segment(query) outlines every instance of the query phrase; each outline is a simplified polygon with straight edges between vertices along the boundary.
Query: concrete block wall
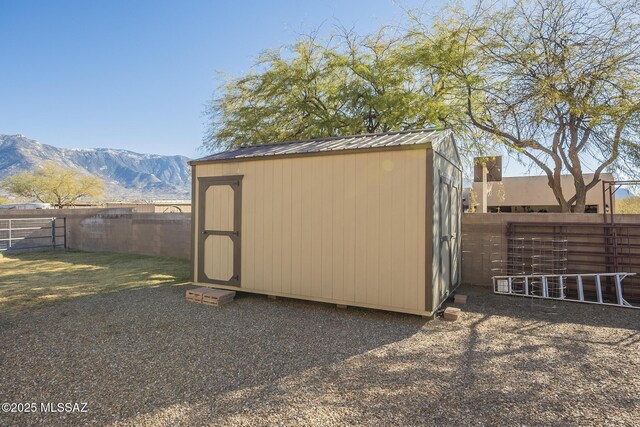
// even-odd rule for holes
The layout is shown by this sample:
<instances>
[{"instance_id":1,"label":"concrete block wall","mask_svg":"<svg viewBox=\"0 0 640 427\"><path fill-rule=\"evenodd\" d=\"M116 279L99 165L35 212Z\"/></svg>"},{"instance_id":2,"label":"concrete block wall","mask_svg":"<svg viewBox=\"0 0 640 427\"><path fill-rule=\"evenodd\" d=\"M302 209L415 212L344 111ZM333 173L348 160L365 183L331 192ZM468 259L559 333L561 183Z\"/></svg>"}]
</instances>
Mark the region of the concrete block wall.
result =
<instances>
[{"instance_id":1,"label":"concrete block wall","mask_svg":"<svg viewBox=\"0 0 640 427\"><path fill-rule=\"evenodd\" d=\"M18 210L0 211L0 218L67 217L67 244L70 248L88 251L109 251L184 258L189 259L191 255L191 221L189 213L137 213L128 208L105 209ZM482 214L462 214L462 281L467 284L491 286L493 260L505 256L495 252L507 247L506 233L508 222L555 222L578 223L600 223L604 221L603 216L598 214L555 214L551 213L531 214ZM616 215L616 223L640 223L640 215Z\"/></svg>"},{"instance_id":2,"label":"concrete block wall","mask_svg":"<svg viewBox=\"0 0 640 427\"><path fill-rule=\"evenodd\" d=\"M191 254L191 226L190 213L134 213L131 208L116 208L114 209L66 209L44 210L22 210L0 211L0 218L65 217L67 222L67 244L69 248L87 251L107 251L184 258L189 259Z\"/></svg>"},{"instance_id":3,"label":"concrete block wall","mask_svg":"<svg viewBox=\"0 0 640 427\"><path fill-rule=\"evenodd\" d=\"M74 221L69 230L69 246L80 250L93 251L106 251L186 258L190 258L191 249L190 244L191 229L190 222L190 214L121 213L108 213L101 213Z\"/></svg>"}]
</instances>

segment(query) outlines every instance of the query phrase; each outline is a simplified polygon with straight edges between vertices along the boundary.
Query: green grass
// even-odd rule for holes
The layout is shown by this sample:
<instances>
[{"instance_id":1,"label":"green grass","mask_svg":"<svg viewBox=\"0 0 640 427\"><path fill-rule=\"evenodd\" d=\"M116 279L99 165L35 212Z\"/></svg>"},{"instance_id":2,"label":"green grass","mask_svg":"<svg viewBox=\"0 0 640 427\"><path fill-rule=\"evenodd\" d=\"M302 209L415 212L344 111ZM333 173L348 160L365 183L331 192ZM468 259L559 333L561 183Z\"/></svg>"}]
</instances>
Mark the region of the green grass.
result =
<instances>
[{"instance_id":1,"label":"green grass","mask_svg":"<svg viewBox=\"0 0 640 427\"><path fill-rule=\"evenodd\" d=\"M112 292L142 287L176 284L189 280L189 261L183 259L103 252L59 251L34 252L6 255L0 255L0 313L13 313L36 308L40 306L98 293Z\"/></svg>"}]
</instances>

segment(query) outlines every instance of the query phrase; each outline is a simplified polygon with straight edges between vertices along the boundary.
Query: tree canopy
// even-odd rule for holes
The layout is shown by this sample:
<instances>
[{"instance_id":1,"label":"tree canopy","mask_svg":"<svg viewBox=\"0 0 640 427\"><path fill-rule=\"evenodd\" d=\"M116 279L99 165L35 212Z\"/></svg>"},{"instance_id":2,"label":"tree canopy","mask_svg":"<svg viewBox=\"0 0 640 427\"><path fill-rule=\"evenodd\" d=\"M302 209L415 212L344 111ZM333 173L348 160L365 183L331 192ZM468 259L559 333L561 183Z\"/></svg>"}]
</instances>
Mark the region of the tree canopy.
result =
<instances>
[{"instance_id":1,"label":"tree canopy","mask_svg":"<svg viewBox=\"0 0 640 427\"><path fill-rule=\"evenodd\" d=\"M322 137L423 128L437 123L449 114L448 105L437 95L442 83L426 70L418 70L407 62L407 50L402 38L383 28L378 34L362 37L346 31L323 44L314 36L307 37L290 46L268 51L261 55L252 72L243 77L231 79L221 87L210 103L207 112L210 126L204 144L207 149L227 148L233 146Z\"/></svg>"},{"instance_id":2,"label":"tree canopy","mask_svg":"<svg viewBox=\"0 0 640 427\"><path fill-rule=\"evenodd\" d=\"M95 198L100 197L104 191L104 184L98 177L85 175L77 171L62 168L53 163L46 163L32 172L23 172L6 178L0 185L6 191L17 196L35 199L44 203L48 203L58 208L73 206L79 199L84 197Z\"/></svg>"},{"instance_id":3,"label":"tree canopy","mask_svg":"<svg viewBox=\"0 0 640 427\"><path fill-rule=\"evenodd\" d=\"M468 10L449 8L427 24L413 16L408 31L383 29L371 36L358 36L345 31L322 44L317 37L308 37L291 46L263 53L250 74L226 81L208 105L209 129L203 145L210 150L234 146L350 134L391 131L434 126L453 128L467 152L486 152L497 145L544 172L562 211L584 212L586 192L598 184L601 172L615 168L636 176L640 153L640 8L638 0L603 2L587 0L507 0L486 6L481 2ZM573 175L573 189L562 188L559 179L564 172ZM594 172L594 179L584 180L586 172Z\"/></svg>"},{"instance_id":4,"label":"tree canopy","mask_svg":"<svg viewBox=\"0 0 640 427\"><path fill-rule=\"evenodd\" d=\"M630 197L624 198L616 201L615 208L615 214L640 214L640 197L636 196L632 196Z\"/></svg>"},{"instance_id":5,"label":"tree canopy","mask_svg":"<svg viewBox=\"0 0 640 427\"><path fill-rule=\"evenodd\" d=\"M499 142L535 165L545 174L562 211L584 212L586 192L598 184L602 171L615 165L634 172L639 158L638 134L640 119L640 10L637 1L598 3L589 1L523 0L485 8L480 4L470 13L452 11L447 20L440 21L432 33L416 31L413 38L448 47L439 51L435 60L430 49L421 55L418 49L416 59L426 68L437 67L457 81L454 87L456 102L465 110L464 127L480 131L482 137ZM562 189L559 178L565 171L573 175L574 189ZM585 161L596 162L593 178L585 182Z\"/></svg>"}]
</instances>

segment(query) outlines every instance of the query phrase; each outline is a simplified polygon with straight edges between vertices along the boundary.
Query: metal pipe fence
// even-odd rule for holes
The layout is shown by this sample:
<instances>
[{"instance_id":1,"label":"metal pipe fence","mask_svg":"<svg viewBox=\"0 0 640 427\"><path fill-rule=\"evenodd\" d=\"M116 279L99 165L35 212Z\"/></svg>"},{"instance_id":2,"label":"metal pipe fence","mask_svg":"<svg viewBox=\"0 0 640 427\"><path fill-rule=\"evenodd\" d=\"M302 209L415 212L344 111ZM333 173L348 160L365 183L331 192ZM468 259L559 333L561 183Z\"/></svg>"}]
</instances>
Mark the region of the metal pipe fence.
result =
<instances>
[{"instance_id":1,"label":"metal pipe fence","mask_svg":"<svg viewBox=\"0 0 640 427\"><path fill-rule=\"evenodd\" d=\"M561 251L555 252L554 258L563 259L562 271L545 270L531 272L542 274L589 274L601 274L603 281L602 285L604 298L615 299L616 285L615 278L601 273L637 273L633 275L629 275L622 285L626 300L635 305L640 305L640 224L636 223L564 222L560 221L530 222L513 221L507 224L507 240L516 238L558 240L564 241ZM535 255L532 247L529 254ZM515 275L508 272L501 275ZM546 262L554 268L553 263ZM575 288L573 297L576 297Z\"/></svg>"},{"instance_id":2,"label":"metal pipe fence","mask_svg":"<svg viewBox=\"0 0 640 427\"><path fill-rule=\"evenodd\" d=\"M20 218L0 219L0 252L11 250L54 249L61 247L67 248L66 233L66 218L46 217L48 218Z\"/></svg>"}]
</instances>

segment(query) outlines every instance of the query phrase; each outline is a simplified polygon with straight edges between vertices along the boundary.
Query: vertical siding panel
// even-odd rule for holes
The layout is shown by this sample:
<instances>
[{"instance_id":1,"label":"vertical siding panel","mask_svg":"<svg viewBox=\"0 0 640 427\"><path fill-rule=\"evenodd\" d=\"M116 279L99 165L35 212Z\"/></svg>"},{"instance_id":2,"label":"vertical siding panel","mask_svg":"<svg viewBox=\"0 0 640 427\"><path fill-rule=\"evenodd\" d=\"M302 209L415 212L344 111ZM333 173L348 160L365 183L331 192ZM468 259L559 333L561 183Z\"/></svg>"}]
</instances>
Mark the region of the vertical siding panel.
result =
<instances>
[{"instance_id":1,"label":"vertical siding panel","mask_svg":"<svg viewBox=\"0 0 640 427\"><path fill-rule=\"evenodd\" d=\"M314 207L313 202L315 195L314 191L315 187L313 183L314 172L313 168L314 158L305 158L300 160L301 165L302 201L301 210L302 227L301 232L301 290L300 295L305 296L312 296L313 278L313 259L314 255L313 246L313 238L317 228L314 223Z\"/></svg>"},{"instance_id":2,"label":"vertical siding panel","mask_svg":"<svg viewBox=\"0 0 640 427\"><path fill-rule=\"evenodd\" d=\"M239 163L225 163L225 174L230 175L239 175L240 165Z\"/></svg>"},{"instance_id":3,"label":"vertical siding panel","mask_svg":"<svg viewBox=\"0 0 640 427\"><path fill-rule=\"evenodd\" d=\"M230 199L232 192L229 186L214 186L211 195L213 199L215 213L214 224L214 229L229 230L228 223ZM232 252L230 253L226 250L228 246L224 240L230 239L227 237L218 237L216 240L216 251L215 255L216 261L219 265L220 274L217 278L225 280L229 280L231 276L223 277L226 273L228 263Z\"/></svg>"},{"instance_id":4,"label":"vertical siding panel","mask_svg":"<svg viewBox=\"0 0 640 427\"><path fill-rule=\"evenodd\" d=\"M282 238L281 249L282 255L281 268L281 291L288 294L291 293L292 254L292 164L295 160L287 159L282 162L282 213L281 217L282 231Z\"/></svg>"},{"instance_id":5,"label":"vertical siding panel","mask_svg":"<svg viewBox=\"0 0 640 427\"><path fill-rule=\"evenodd\" d=\"M227 187L226 190L228 200L226 205L227 213L228 230L234 230L234 212L235 208L234 203L234 197L235 193L231 187ZM233 247L233 241L228 238L230 243L229 248L230 248L227 257L228 264L231 268L229 275L229 279L233 277L233 256L234 252Z\"/></svg>"},{"instance_id":6,"label":"vertical siding panel","mask_svg":"<svg viewBox=\"0 0 640 427\"><path fill-rule=\"evenodd\" d=\"M231 222L233 205L233 192L230 186L215 186L211 194L214 198L213 203L218 205L216 209L217 218L214 218L214 229L227 230L232 230L232 226ZM217 267L217 272L215 277L224 280L230 280L233 274L232 267L233 246L232 241L227 237L216 237L216 253L211 255L215 256ZM223 165L218 172L218 176L223 176L230 175L228 165Z\"/></svg>"},{"instance_id":7,"label":"vertical siding panel","mask_svg":"<svg viewBox=\"0 0 640 427\"><path fill-rule=\"evenodd\" d=\"M292 189L291 212L291 293L298 296L301 292L302 237L302 197L303 185L301 173L301 161L292 161L292 172L291 181Z\"/></svg>"},{"instance_id":8,"label":"vertical siding panel","mask_svg":"<svg viewBox=\"0 0 640 427\"><path fill-rule=\"evenodd\" d=\"M231 279L233 276L233 262L232 258L233 250L233 242L227 237L219 237L221 251L227 254L222 265L220 269L221 272L219 277L221 277L227 280Z\"/></svg>"},{"instance_id":9,"label":"vertical siding panel","mask_svg":"<svg viewBox=\"0 0 640 427\"><path fill-rule=\"evenodd\" d=\"M214 188L210 187L206 189L204 194L205 210L205 229L212 229L215 225L214 219L218 216L216 210L218 206L213 204L213 198L211 194Z\"/></svg>"},{"instance_id":10,"label":"vertical siding panel","mask_svg":"<svg viewBox=\"0 0 640 427\"><path fill-rule=\"evenodd\" d=\"M264 163L264 170L263 174L264 186L264 234L263 257L264 261L263 288L268 291L273 291L273 240L274 236L273 229L274 224L273 205L273 195L274 191L273 180L273 169L275 161L262 161L259 163Z\"/></svg>"},{"instance_id":11,"label":"vertical siding panel","mask_svg":"<svg viewBox=\"0 0 640 427\"><path fill-rule=\"evenodd\" d=\"M241 287L251 287L255 281L255 257L254 253L255 249L255 205L256 201L255 182L255 176L252 172L247 173L247 163L241 163L238 173L244 176L242 182L242 207L241 230L240 240L241 242Z\"/></svg>"},{"instance_id":12,"label":"vertical siding panel","mask_svg":"<svg viewBox=\"0 0 640 427\"><path fill-rule=\"evenodd\" d=\"M211 262L209 261L210 255L213 251L212 246L214 240L207 238L204 242L203 248L204 254L204 272L207 277L213 277L213 272L216 266Z\"/></svg>"},{"instance_id":13,"label":"vertical siding panel","mask_svg":"<svg viewBox=\"0 0 640 427\"><path fill-rule=\"evenodd\" d=\"M222 229L233 231L234 227L233 221L234 213L234 190L229 186L222 186L223 192L224 206L221 208L225 211L223 213L225 228ZM231 239L227 237L228 242L221 242L222 250L226 252L223 261L226 265L233 265L233 243ZM233 275L233 270L231 269L227 278L230 279Z\"/></svg>"},{"instance_id":14,"label":"vertical siding panel","mask_svg":"<svg viewBox=\"0 0 640 427\"><path fill-rule=\"evenodd\" d=\"M233 230L234 225L233 221L234 217L234 193L233 188L229 187L225 188L227 196L227 206L226 204L227 214L226 212L227 219L228 229Z\"/></svg>"},{"instance_id":15,"label":"vertical siding panel","mask_svg":"<svg viewBox=\"0 0 640 427\"><path fill-rule=\"evenodd\" d=\"M354 301L355 297L356 248L356 181L357 177L356 172L356 155L345 156L344 167L344 176L343 181L345 194L344 197L344 227L342 235L344 248L343 259L343 285L344 299L347 301Z\"/></svg>"},{"instance_id":16,"label":"vertical siding panel","mask_svg":"<svg viewBox=\"0 0 640 427\"><path fill-rule=\"evenodd\" d=\"M214 260L211 278L216 279L227 279L223 276L226 272L226 263L225 265L226 259L220 254L224 253L223 238L216 236L212 236L209 240L213 242L214 249L210 254L211 259Z\"/></svg>"},{"instance_id":17,"label":"vertical siding panel","mask_svg":"<svg viewBox=\"0 0 640 427\"><path fill-rule=\"evenodd\" d=\"M335 161L335 157L323 156L318 158L320 159L322 179L322 192L321 197L322 203L322 217L320 222L321 230L321 291L320 296L324 298L332 298L332 280L333 258L332 251L334 250L333 241L333 211L336 197L333 193L333 166Z\"/></svg>"},{"instance_id":18,"label":"vertical siding panel","mask_svg":"<svg viewBox=\"0 0 640 427\"><path fill-rule=\"evenodd\" d=\"M229 186L218 186L217 196L218 202L221 205L218 220L221 225L221 230L233 230L233 225L232 221L233 215L233 189ZM219 238L219 247L220 277L228 281L233 275L233 269L228 267L233 265L233 244L229 237ZM232 164L222 164L223 168L222 176L228 176L233 174L234 169Z\"/></svg>"},{"instance_id":19,"label":"vertical siding panel","mask_svg":"<svg viewBox=\"0 0 640 427\"><path fill-rule=\"evenodd\" d=\"M345 156L337 156L333 162L332 177L333 187L331 192L334 203L332 214L332 228L331 232L332 236L332 299L344 300L344 240L345 226L344 228L345 216L346 190L344 169L345 161Z\"/></svg>"},{"instance_id":20,"label":"vertical siding panel","mask_svg":"<svg viewBox=\"0 0 640 427\"><path fill-rule=\"evenodd\" d=\"M405 242L412 230L407 230L405 219L405 213L407 198L412 196L407 194L407 187L405 178L407 165L407 158L410 154L404 153L394 153L394 160L395 166L392 183L393 191L391 204L392 206L392 232L391 236L392 270L392 288L391 303L393 307L403 308L405 304L405 300L406 288L411 285L405 276L406 269L405 264Z\"/></svg>"},{"instance_id":21,"label":"vertical siding panel","mask_svg":"<svg viewBox=\"0 0 640 427\"><path fill-rule=\"evenodd\" d=\"M211 265L210 254L212 250L212 244L210 240L207 236L203 236L204 241L203 248L203 261L204 265L203 268L206 275L209 276L211 273ZM210 197L208 197L208 193L210 190L204 192L202 202L205 207L203 220L204 224L204 229L209 229L211 225L211 218L213 206L210 203Z\"/></svg>"},{"instance_id":22,"label":"vertical siding panel","mask_svg":"<svg viewBox=\"0 0 640 427\"><path fill-rule=\"evenodd\" d=\"M419 255L418 233L420 204L418 190L419 186L418 182L421 178L419 174L418 165L419 159L416 153L412 151L408 153L405 165L406 185L405 190L408 195L406 202L406 207L404 215L404 221L406 229L406 233L404 236L405 255L406 292L404 296L404 307L412 309L416 309L418 305L418 299L419 263L418 259Z\"/></svg>"},{"instance_id":23,"label":"vertical siding panel","mask_svg":"<svg viewBox=\"0 0 640 427\"><path fill-rule=\"evenodd\" d=\"M271 162L273 165L273 183L271 195L273 200L272 246L272 285L271 289L276 292L280 292L282 288L283 249L283 225L282 221L283 209L283 165L284 161L278 160Z\"/></svg>"},{"instance_id":24,"label":"vertical siding panel","mask_svg":"<svg viewBox=\"0 0 640 427\"><path fill-rule=\"evenodd\" d=\"M311 227L312 234L311 243L311 295L315 297L321 297L322 273L322 179L322 172L320 158L316 157L311 160L311 198L311 218L312 216Z\"/></svg>"},{"instance_id":25,"label":"vertical siding panel","mask_svg":"<svg viewBox=\"0 0 640 427\"><path fill-rule=\"evenodd\" d=\"M417 182L418 184L418 213L416 233L418 240L418 276L417 285L418 293L416 309L425 309L425 286L426 274L425 270L426 266L426 243L427 239L426 216L426 176L427 172L426 163L427 159L426 154L426 150L418 150L419 155L417 164L418 176ZM430 282L428 285L429 292L431 293L432 285ZM429 231L429 242L432 238L431 234ZM432 258L427 261L432 264Z\"/></svg>"},{"instance_id":26,"label":"vertical siding panel","mask_svg":"<svg viewBox=\"0 0 640 427\"><path fill-rule=\"evenodd\" d=\"M254 177L256 205L255 214L255 225L256 223L255 238L254 257L252 261L255 265L255 280L251 285L252 288L258 290L264 290L264 248L265 218L265 211L264 207L265 191L264 166L267 162L258 161L252 163L253 168L248 169L253 173Z\"/></svg>"},{"instance_id":27,"label":"vertical siding panel","mask_svg":"<svg viewBox=\"0 0 640 427\"><path fill-rule=\"evenodd\" d=\"M210 229L221 229L221 219L224 205L227 200L223 200L224 194L221 190L222 187L215 186L208 189L207 194L208 204L209 202L212 207L209 218ZM223 239L218 237L214 237L207 239L212 242L212 250L208 255L214 266L212 269L210 277L216 279L225 279L220 275L223 272L226 259L224 258L226 254L223 254ZM219 175L224 175L223 173Z\"/></svg>"},{"instance_id":28,"label":"vertical siding panel","mask_svg":"<svg viewBox=\"0 0 640 427\"><path fill-rule=\"evenodd\" d=\"M215 255L217 251L217 241L212 237L206 236L205 240L204 251L205 273L210 278L215 278L216 269L220 259ZM216 211L217 205L213 204L213 199L212 194L214 190L212 186L206 189L204 194L205 212L205 229L212 229L215 225L214 220L216 216Z\"/></svg>"},{"instance_id":29,"label":"vertical siding panel","mask_svg":"<svg viewBox=\"0 0 640 427\"><path fill-rule=\"evenodd\" d=\"M381 152L379 155L380 166L379 167L380 175L379 220L380 222L378 226L379 234L379 281L378 304L386 306L391 305L392 291L392 228L393 224L392 213L392 209L393 193L402 191L401 188L392 188L393 177L396 172L397 165L393 153L387 152Z\"/></svg>"},{"instance_id":30,"label":"vertical siding panel","mask_svg":"<svg viewBox=\"0 0 640 427\"><path fill-rule=\"evenodd\" d=\"M356 211L355 234L355 301L362 303L366 303L367 287L367 225L368 221L367 200L367 157L364 155L355 155L356 174L355 185L355 199Z\"/></svg>"},{"instance_id":31,"label":"vertical siding panel","mask_svg":"<svg viewBox=\"0 0 640 427\"><path fill-rule=\"evenodd\" d=\"M205 262L209 267L209 277L215 278L216 272L221 261L219 254L220 247L219 246L220 241L213 238L207 239L208 244L205 251ZM206 221L207 229L211 229L215 227L216 216L219 217L219 213L215 211L219 210L219 205L214 204L213 192L215 187L210 187L205 194L206 208ZM222 175L219 167L214 168L214 176Z\"/></svg>"},{"instance_id":32,"label":"vertical siding panel","mask_svg":"<svg viewBox=\"0 0 640 427\"><path fill-rule=\"evenodd\" d=\"M364 156L367 158L367 180L366 187L367 211L366 232L367 236L366 255L366 284L367 288L366 297L366 302L370 304L378 304L379 298L379 271L380 237L379 233L380 217L379 207L380 197L380 158L379 153L371 153Z\"/></svg>"}]
</instances>

